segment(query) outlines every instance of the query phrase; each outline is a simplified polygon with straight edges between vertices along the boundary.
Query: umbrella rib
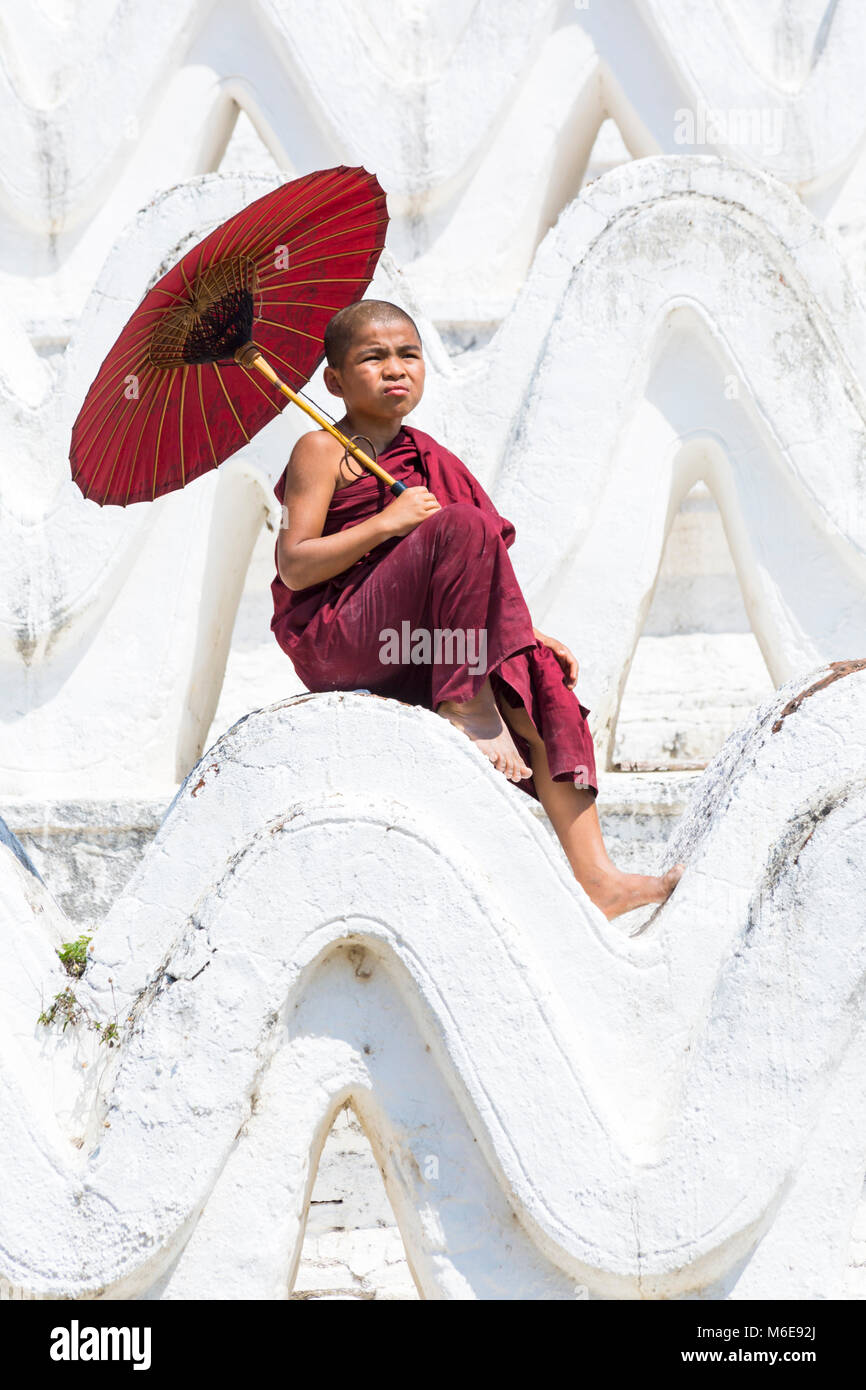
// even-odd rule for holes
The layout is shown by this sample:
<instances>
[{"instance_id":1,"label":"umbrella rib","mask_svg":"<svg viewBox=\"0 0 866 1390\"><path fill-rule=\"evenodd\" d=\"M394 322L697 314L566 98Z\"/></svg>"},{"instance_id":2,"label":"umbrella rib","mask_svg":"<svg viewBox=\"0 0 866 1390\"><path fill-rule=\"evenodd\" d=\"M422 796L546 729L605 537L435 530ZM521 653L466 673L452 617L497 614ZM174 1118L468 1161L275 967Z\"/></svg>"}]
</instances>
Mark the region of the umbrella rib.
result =
<instances>
[{"instance_id":1,"label":"umbrella rib","mask_svg":"<svg viewBox=\"0 0 866 1390\"><path fill-rule=\"evenodd\" d=\"M119 404L119 400L115 397L102 412L88 412L87 416L81 416L81 431L87 436L91 437L92 441L84 450L87 455L97 448L99 437ZM149 386L153 368L145 381L145 385ZM98 422L92 419L94 413L99 414ZM123 399L141 399L141 392L137 397ZM138 384L141 385L141 377Z\"/></svg>"},{"instance_id":2,"label":"umbrella rib","mask_svg":"<svg viewBox=\"0 0 866 1390\"><path fill-rule=\"evenodd\" d=\"M130 491L137 461L138 453L149 421L150 415L158 398L154 394L149 403L148 408L136 445L130 465L129 478L126 495L123 505L127 505ZM114 468L113 467L108 486L113 482Z\"/></svg>"},{"instance_id":3,"label":"umbrella rib","mask_svg":"<svg viewBox=\"0 0 866 1390\"><path fill-rule=\"evenodd\" d=\"M129 375L140 377L141 372L130 370L131 363L128 358L125 362L119 364L116 369L106 375L100 383L100 374L97 375L85 406L88 410L96 404L101 398L103 391L109 387L115 385L121 376ZM145 363L145 370L155 364Z\"/></svg>"},{"instance_id":4,"label":"umbrella rib","mask_svg":"<svg viewBox=\"0 0 866 1390\"><path fill-rule=\"evenodd\" d=\"M169 290L157 283L148 291L148 295L157 293L165 295L177 301L181 301L186 291L176 290ZM163 306L155 312L166 312L166 306ZM136 310L137 315L141 310ZM177 267L180 268L180 262Z\"/></svg>"},{"instance_id":5,"label":"umbrella rib","mask_svg":"<svg viewBox=\"0 0 866 1390\"><path fill-rule=\"evenodd\" d=\"M242 364L238 364L250 382L265 398L268 403L275 409L277 413L282 413L283 407L274 402L254 375Z\"/></svg>"},{"instance_id":6,"label":"umbrella rib","mask_svg":"<svg viewBox=\"0 0 866 1390\"><path fill-rule=\"evenodd\" d=\"M354 223L350 226L332 232L325 236L316 235L312 243L308 246L302 246L298 249L302 252L316 247L322 243L331 241L343 236L354 234L362 230L380 225L381 219L377 218L371 221L363 223ZM339 252L331 254L343 254Z\"/></svg>"},{"instance_id":7,"label":"umbrella rib","mask_svg":"<svg viewBox=\"0 0 866 1390\"><path fill-rule=\"evenodd\" d=\"M368 263L370 256L379 252L383 249L384 243L371 248L343 251L338 253L340 260L353 256L363 256ZM336 258L333 252L322 256L296 263L292 266L293 270L301 269L324 262L332 261ZM325 283L335 281L342 281L355 280L364 277L360 271L354 275L341 277L317 277L317 283ZM258 276L259 284L264 284L273 279L278 272ZM287 279L282 282L288 286L295 282ZM310 281L303 281L299 283L310 283Z\"/></svg>"},{"instance_id":8,"label":"umbrella rib","mask_svg":"<svg viewBox=\"0 0 866 1390\"><path fill-rule=\"evenodd\" d=\"M178 433L180 453L181 477L181 489L185 486L186 481L185 474L184 444L183 431L184 421L183 417L186 387L189 368L188 364L184 364L181 383L181 393L179 407L179 420Z\"/></svg>"},{"instance_id":9,"label":"umbrella rib","mask_svg":"<svg viewBox=\"0 0 866 1390\"><path fill-rule=\"evenodd\" d=\"M332 184L316 191L324 195L316 202L316 195L293 209L294 220L296 224L302 214L308 217L319 213L355 184L369 183L369 179L376 179L367 171L363 171L363 177L357 178L357 166L340 166L335 172L336 176Z\"/></svg>"},{"instance_id":10,"label":"umbrella rib","mask_svg":"<svg viewBox=\"0 0 866 1390\"><path fill-rule=\"evenodd\" d=\"M130 477L134 470L135 464L143 435L151 412L157 398L155 395L150 398L145 416L130 467ZM103 495L106 499L119 461L119 455L115 457L111 473L107 483L103 489Z\"/></svg>"},{"instance_id":11,"label":"umbrella rib","mask_svg":"<svg viewBox=\"0 0 866 1390\"><path fill-rule=\"evenodd\" d=\"M370 178L368 171L363 171L362 177L358 178L358 167L341 165L330 171L331 177L327 180L323 180L321 186L315 188L312 195L292 209L295 220L302 214L311 215L326 206L355 182L362 182L364 177ZM314 183L315 174L307 176ZM297 194L293 194L289 201L297 198Z\"/></svg>"},{"instance_id":12,"label":"umbrella rib","mask_svg":"<svg viewBox=\"0 0 866 1390\"><path fill-rule=\"evenodd\" d=\"M219 370L219 364L215 362L211 364L213 367L220 385L234 417L246 441L250 443L250 438L237 414Z\"/></svg>"},{"instance_id":13,"label":"umbrella rib","mask_svg":"<svg viewBox=\"0 0 866 1390\"><path fill-rule=\"evenodd\" d=\"M322 339L320 335L312 334L300 329L295 328L290 324L259 317L256 322L258 323L276 327L282 330L291 332L308 338L322 345Z\"/></svg>"},{"instance_id":14,"label":"umbrella rib","mask_svg":"<svg viewBox=\"0 0 866 1390\"><path fill-rule=\"evenodd\" d=\"M175 380L175 375L173 372L169 379L158 430L156 443L154 451L154 459L152 489L151 500L155 500L156 494L156 478L158 467L158 460L165 415Z\"/></svg>"},{"instance_id":15,"label":"umbrella rib","mask_svg":"<svg viewBox=\"0 0 866 1390\"><path fill-rule=\"evenodd\" d=\"M344 306L324 304L316 300L293 301L289 300L281 300L266 298L264 307L299 307L307 309L318 309L332 313L337 312Z\"/></svg>"},{"instance_id":16,"label":"umbrella rib","mask_svg":"<svg viewBox=\"0 0 866 1390\"><path fill-rule=\"evenodd\" d=\"M249 237L250 232L255 232L260 224L260 219L256 214L247 225L244 219L249 219L250 207L242 210L218 229L219 236L212 248L207 248L211 264L224 254L228 255L235 233L240 232L242 239ZM261 224L265 225L274 218L274 207L263 207ZM258 202L263 203L272 195L266 194ZM256 207L255 202L251 207Z\"/></svg>"},{"instance_id":17,"label":"umbrella rib","mask_svg":"<svg viewBox=\"0 0 866 1390\"><path fill-rule=\"evenodd\" d=\"M238 226L232 227L230 222L223 231L231 230L229 239L221 238L214 249L214 259L238 250L254 259L261 255L270 238L274 244L285 244L290 248L291 242L278 242L277 238L288 233L278 230L279 219L273 209L265 208L262 219L254 219L247 224L243 224L243 214L237 214ZM290 207L283 216L290 219L289 234L303 217L306 222L351 188L355 173L350 169L345 180L339 187L326 190L329 195L316 202L315 196L299 206ZM305 236L311 229L305 225L296 235ZM267 235L256 239L260 227L266 228ZM346 215L338 212L335 216ZM368 205L369 200L360 207Z\"/></svg>"},{"instance_id":18,"label":"umbrella rib","mask_svg":"<svg viewBox=\"0 0 866 1390\"><path fill-rule=\"evenodd\" d=\"M327 217L317 220L314 225L306 229L315 232L336 220L347 220L358 214L362 214L370 208L377 208L381 214L387 215L385 208L385 196L380 188L378 192L368 189L362 200L348 208L343 207L332 213Z\"/></svg>"},{"instance_id":19,"label":"umbrella rib","mask_svg":"<svg viewBox=\"0 0 866 1390\"><path fill-rule=\"evenodd\" d=\"M299 207L295 207L290 210L291 221L287 229L290 233L302 223L302 229L297 233L303 236L309 229L309 223L311 219L315 219L314 226L317 227L333 219L329 218L319 222L319 214L344 194L352 188L353 178L348 178L342 186L338 188L330 189L328 197L323 198L319 201L311 200ZM348 215L343 213L338 213L334 216ZM350 213L356 209L349 209Z\"/></svg>"},{"instance_id":20,"label":"umbrella rib","mask_svg":"<svg viewBox=\"0 0 866 1390\"><path fill-rule=\"evenodd\" d=\"M91 472L88 488L94 484L104 461L107 451L123 417L119 417L115 424L114 428L105 443L95 467ZM122 445L134 421L138 406L137 404L128 414L125 430L118 444L118 451ZM85 465L83 462L82 465L75 468L71 474L73 482L82 472ZM103 421L97 432L97 436L107 422ZM89 455L90 450L85 449L85 455ZM138 397L139 406L142 398ZM86 497L89 492L85 492Z\"/></svg>"},{"instance_id":21,"label":"umbrella rib","mask_svg":"<svg viewBox=\"0 0 866 1390\"><path fill-rule=\"evenodd\" d=\"M333 277L318 276L314 279L286 282L279 286L274 287L275 289L300 287L308 285L315 286L328 283L355 284L366 279L369 283L370 277L366 277L359 272L353 275ZM316 301L304 301L305 307L315 307ZM279 301L269 301L275 303Z\"/></svg>"},{"instance_id":22,"label":"umbrella rib","mask_svg":"<svg viewBox=\"0 0 866 1390\"><path fill-rule=\"evenodd\" d=\"M313 236L312 245L317 245L320 240L327 241L338 235L346 235L369 226L376 226L383 220L379 217L368 223L354 223L326 236L320 236L321 229L336 220L359 214L376 204L377 199L368 199L350 209L341 210L330 217L323 219L312 227L304 227L292 240L285 243L290 253L293 248L303 251L308 247L299 244L304 237ZM265 244L260 242L255 245L251 253L255 257L259 252L259 246Z\"/></svg>"},{"instance_id":23,"label":"umbrella rib","mask_svg":"<svg viewBox=\"0 0 866 1390\"><path fill-rule=\"evenodd\" d=\"M307 380L306 375L295 366L284 358L273 348L267 346L266 350L268 358L272 358L293 373L301 378L302 383Z\"/></svg>"},{"instance_id":24,"label":"umbrella rib","mask_svg":"<svg viewBox=\"0 0 866 1390\"><path fill-rule=\"evenodd\" d=\"M302 214L309 216L318 211L351 185L354 176L352 170L348 169L346 178L339 189L330 187L325 190L329 195L317 204L315 199L323 190L319 189L304 203L299 206L290 206L287 212L295 226ZM253 219L249 226L231 227L232 234L239 230L248 243L260 225L267 226L270 221L274 225L275 235L277 219L273 208L265 208L262 220ZM339 170L335 171L339 181L340 173L347 166L339 166ZM222 251L222 238L216 248L217 252ZM238 221L242 222L244 212L237 214ZM297 197L296 192L288 202ZM270 195L265 194L262 201ZM229 230L230 224L223 230ZM226 247L226 253L228 250L229 242Z\"/></svg>"},{"instance_id":25,"label":"umbrella rib","mask_svg":"<svg viewBox=\"0 0 866 1390\"><path fill-rule=\"evenodd\" d=\"M163 314L170 311L170 306L166 306L162 305L158 306L154 305L149 308L145 307L144 299L135 312L135 318L137 319L147 314ZM158 285L154 285L145 298L155 293L166 294L176 299L180 297L181 291L171 291L161 287Z\"/></svg>"},{"instance_id":26,"label":"umbrella rib","mask_svg":"<svg viewBox=\"0 0 866 1390\"><path fill-rule=\"evenodd\" d=\"M211 234L215 239L213 246L207 246L207 238L200 248L199 271L206 252L207 252L208 268L224 256L228 254L232 239L240 227L241 233L249 230L244 225L245 219L249 218L250 211L270 195L265 194L262 198L237 213ZM273 209L265 209L265 217L273 216ZM257 215L252 220L252 225L256 228L259 224Z\"/></svg>"},{"instance_id":27,"label":"umbrella rib","mask_svg":"<svg viewBox=\"0 0 866 1390\"><path fill-rule=\"evenodd\" d=\"M378 199L368 199L350 209L344 209L330 217L322 220L313 227L306 227L289 246L296 245L301 236L311 235L313 238L312 245L318 244L319 240L329 240L335 235L345 235L365 227L379 224L382 220L381 215L376 217L372 222L362 223L351 221L338 232L321 237L321 229L335 221L347 220L357 214L359 215L376 206ZM302 250L308 249L305 245L296 248Z\"/></svg>"},{"instance_id":28,"label":"umbrella rib","mask_svg":"<svg viewBox=\"0 0 866 1390\"><path fill-rule=\"evenodd\" d=\"M198 384L198 393L200 406L202 417L211 451L212 458L214 467L218 467L219 464L213 444L203 398L201 364L196 364L196 369Z\"/></svg>"},{"instance_id":29,"label":"umbrella rib","mask_svg":"<svg viewBox=\"0 0 866 1390\"><path fill-rule=\"evenodd\" d=\"M117 391L117 379L119 373L103 382L103 386L88 404L88 408L82 422L85 429L92 430L96 437L100 434L111 414L116 409L118 402L116 396L111 397L106 405L103 396L103 387L106 391L110 383ZM141 373L125 372L124 379L130 375L136 378L140 389L143 380L148 386L157 369L153 367L146 367Z\"/></svg>"}]
</instances>

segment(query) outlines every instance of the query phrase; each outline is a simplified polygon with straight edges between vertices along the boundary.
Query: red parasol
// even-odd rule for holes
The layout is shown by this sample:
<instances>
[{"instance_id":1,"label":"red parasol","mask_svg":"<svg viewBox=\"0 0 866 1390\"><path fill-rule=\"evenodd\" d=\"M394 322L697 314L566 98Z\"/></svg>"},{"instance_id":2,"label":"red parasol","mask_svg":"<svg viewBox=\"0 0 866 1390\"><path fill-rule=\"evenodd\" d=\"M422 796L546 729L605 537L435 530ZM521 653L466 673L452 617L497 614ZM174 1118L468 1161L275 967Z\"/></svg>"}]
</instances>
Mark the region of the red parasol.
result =
<instances>
[{"instance_id":1,"label":"red parasol","mask_svg":"<svg viewBox=\"0 0 866 1390\"><path fill-rule=\"evenodd\" d=\"M372 277L383 245L388 219L384 193L374 175L361 168L342 166L302 176L255 201L192 248L144 297L101 366L73 427L70 456L73 478L85 496L102 504L124 505L154 498L183 486L229 457L293 400L396 493L405 489L297 393L322 361L324 327L338 309L362 297ZM291 384L282 380L270 363L289 376Z\"/></svg>"}]
</instances>

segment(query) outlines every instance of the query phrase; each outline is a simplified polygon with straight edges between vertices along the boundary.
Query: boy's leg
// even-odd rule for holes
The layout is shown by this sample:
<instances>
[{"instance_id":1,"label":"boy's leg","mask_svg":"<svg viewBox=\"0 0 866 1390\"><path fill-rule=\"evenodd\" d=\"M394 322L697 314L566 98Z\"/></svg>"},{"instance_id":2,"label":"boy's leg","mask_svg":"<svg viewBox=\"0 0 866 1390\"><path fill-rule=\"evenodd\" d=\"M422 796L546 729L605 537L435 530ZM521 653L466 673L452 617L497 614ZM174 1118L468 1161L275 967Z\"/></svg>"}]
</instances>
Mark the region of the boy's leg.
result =
<instances>
[{"instance_id":1,"label":"boy's leg","mask_svg":"<svg viewBox=\"0 0 866 1390\"><path fill-rule=\"evenodd\" d=\"M466 663L449 668L444 664L434 667L432 707L472 739L489 760L512 781L519 782L531 775L504 721L492 689L489 673L502 659L532 647L535 641L530 616L519 587L501 533L501 522L469 503L449 504L418 528L418 544L428 548L430 566L428 591L433 624L441 631L471 631L483 645L485 659L479 667Z\"/></svg>"},{"instance_id":2,"label":"boy's leg","mask_svg":"<svg viewBox=\"0 0 866 1390\"><path fill-rule=\"evenodd\" d=\"M309 690L365 688L435 710L445 701L470 705L473 713L490 710L489 671L511 655L534 646L531 619L517 587L506 549L491 518L469 503L446 505L405 536L364 575L360 584L325 618L311 621L290 652L296 671ZM403 655L402 630L413 640L416 629L430 634L429 657ZM493 709L504 739L512 742L493 701ZM400 639L392 643L384 635L393 633Z\"/></svg>"},{"instance_id":3,"label":"boy's leg","mask_svg":"<svg viewBox=\"0 0 866 1390\"><path fill-rule=\"evenodd\" d=\"M475 696L461 703L445 700L437 705L436 712L447 719L475 742L490 761L512 781L518 782L531 776L531 769L525 765L499 709L488 676Z\"/></svg>"},{"instance_id":4,"label":"boy's leg","mask_svg":"<svg viewBox=\"0 0 866 1390\"><path fill-rule=\"evenodd\" d=\"M516 783L531 776L497 707L488 672L506 658L535 645L530 616L516 582L497 521L467 502L442 507L383 556L325 624L313 621L291 654L298 674L310 690L363 688L435 710L475 741L495 767ZM416 630L429 636L428 660L403 654L403 629L413 641Z\"/></svg>"},{"instance_id":5,"label":"boy's leg","mask_svg":"<svg viewBox=\"0 0 866 1390\"><path fill-rule=\"evenodd\" d=\"M661 877L620 872L609 858L603 839L593 792L568 782L555 781L550 773L545 745L523 706L513 707L503 700L502 714L506 722L529 743L534 784L540 801L552 824L576 877L591 899L609 919L648 903L666 901L682 874L685 865L677 864Z\"/></svg>"}]
</instances>

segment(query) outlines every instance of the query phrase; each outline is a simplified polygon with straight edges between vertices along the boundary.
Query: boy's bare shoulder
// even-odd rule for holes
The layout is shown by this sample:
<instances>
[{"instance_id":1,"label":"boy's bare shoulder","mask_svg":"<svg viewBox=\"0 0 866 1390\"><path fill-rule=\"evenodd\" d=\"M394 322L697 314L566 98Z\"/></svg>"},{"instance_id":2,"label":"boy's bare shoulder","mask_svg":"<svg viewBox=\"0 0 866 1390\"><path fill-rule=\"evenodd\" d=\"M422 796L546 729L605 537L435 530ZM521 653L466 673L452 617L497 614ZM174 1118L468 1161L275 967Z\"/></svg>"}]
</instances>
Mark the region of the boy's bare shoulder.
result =
<instances>
[{"instance_id":1,"label":"boy's bare shoulder","mask_svg":"<svg viewBox=\"0 0 866 1390\"><path fill-rule=\"evenodd\" d=\"M338 441L324 429L310 431L301 436L293 447L287 466L287 477L302 481L324 477L336 481L343 450Z\"/></svg>"}]
</instances>

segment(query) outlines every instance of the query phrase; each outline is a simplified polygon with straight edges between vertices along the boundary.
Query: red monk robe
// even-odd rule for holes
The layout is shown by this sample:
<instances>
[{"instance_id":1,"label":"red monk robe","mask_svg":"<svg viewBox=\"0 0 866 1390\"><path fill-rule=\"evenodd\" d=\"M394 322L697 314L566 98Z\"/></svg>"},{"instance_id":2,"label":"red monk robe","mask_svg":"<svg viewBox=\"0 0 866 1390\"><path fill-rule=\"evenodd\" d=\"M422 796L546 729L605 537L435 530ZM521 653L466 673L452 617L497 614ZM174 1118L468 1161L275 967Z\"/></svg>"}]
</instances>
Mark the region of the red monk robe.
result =
<instances>
[{"instance_id":1,"label":"red monk robe","mask_svg":"<svg viewBox=\"0 0 866 1390\"><path fill-rule=\"evenodd\" d=\"M534 637L531 618L506 551L515 540L515 527L503 518L462 461L420 430L404 425L378 459L391 475L408 486L426 485L441 506L406 535L380 543L339 575L299 591L289 590L277 574L271 585L275 610L270 628L310 692L363 689L432 710L443 700L466 701L476 694L488 673L495 698L515 706L522 702L544 742L550 770L556 780L573 781L597 793L594 747L586 718L589 711L566 686L564 673L554 653ZM368 470L333 494L322 535L338 532L381 510L392 500L386 485ZM418 628L431 633L431 662L392 664L383 661L389 629L406 642L398 657L411 654L410 635ZM464 644L433 643L435 630L468 633ZM531 766L527 741L511 731L525 765ZM273 489L282 506L285 471ZM537 799L532 778L516 784ZM486 630L486 652L478 637Z\"/></svg>"}]
</instances>

